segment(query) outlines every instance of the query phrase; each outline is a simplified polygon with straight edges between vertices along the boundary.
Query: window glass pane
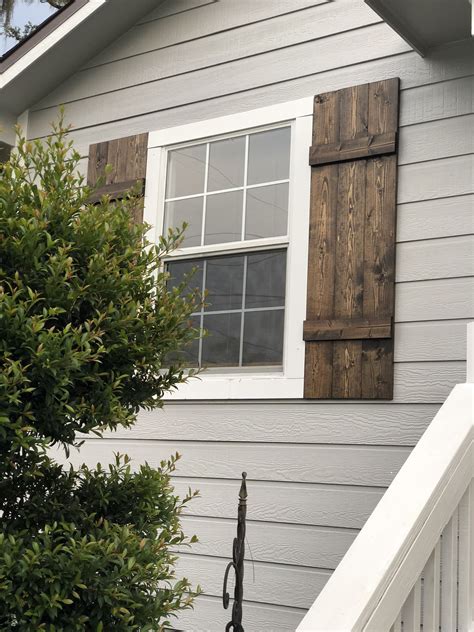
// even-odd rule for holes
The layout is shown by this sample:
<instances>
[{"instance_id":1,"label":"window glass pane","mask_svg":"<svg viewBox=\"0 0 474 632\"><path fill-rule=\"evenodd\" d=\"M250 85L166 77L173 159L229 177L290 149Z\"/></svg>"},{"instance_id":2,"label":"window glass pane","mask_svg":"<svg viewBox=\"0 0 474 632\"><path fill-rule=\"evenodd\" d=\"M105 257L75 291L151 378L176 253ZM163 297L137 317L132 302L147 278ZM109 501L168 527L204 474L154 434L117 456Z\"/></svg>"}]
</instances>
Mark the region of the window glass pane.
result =
<instances>
[{"instance_id":1,"label":"window glass pane","mask_svg":"<svg viewBox=\"0 0 474 632\"><path fill-rule=\"evenodd\" d=\"M206 144L168 151L168 159L166 197L171 198L202 193L204 192L205 164L206 160Z\"/></svg>"},{"instance_id":2,"label":"window glass pane","mask_svg":"<svg viewBox=\"0 0 474 632\"><path fill-rule=\"evenodd\" d=\"M206 311L216 311L242 308L243 277L244 265L244 256L230 256L207 259L206 286L208 293L206 299Z\"/></svg>"},{"instance_id":3,"label":"window glass pane","mask_svg":"<svg viewBox=\"0 0 474 632\"><path fill-rule=\"evenodd\" d=\"M185 295L197 288L202 293L203 275L203 260L183 260L185 261L169 262L167 265L168 272L170 273L170 278L168 282L168 287L171 289L178 285L188 277L188 283L183 295Z\"/></svg>"},{"instance_id":4,"label":"window glass pane","mask_svg":"<svg viewBox=\"0 0 474 632\"><path fill-rule=\"evenodd\" d=\"M239 362L240 333L241 313L229 313L231 314L207 315L204 316L204 328L209 334L202 339L202 366L238 366Z\"/></svg>"},{"instance_id":5,"label":"window glass pane","mask_svg":"<svg viewBox=\"0 0 474 632\"><path fill-rule=\"evenodd\" d=\"M197 367L199 364L199 337L187 345L182 347L180 350L168 354L165 361L165 365L168 366L178 362L183 364L188 367ZM195 329L200 330L200 322L201 318L200 315L190 317L189 325Z\"/></svg>"},{"instance_id":6,"label":"window glass pane","mask_svg":"<svg viewBox=\"0 0 474 632\"><path fill-rule=\"evenodd\" d=\"M205 245L241 240L242 214L242 209L243 191L235 191L226 193L211 195L207 197L206 206L206 221L204 241Z\"/></svg>"},{"instance_id":7,"label":"window glass pane","mask_svg":"<svg viewBox=\"0 0 474 632\"><path fill-rule=\"evenodd\" d=\"M279 365L282 363L283 349L283 338L284 310L274 310L270 311L245 312L242 366L254 365Z\"/></svg>"},{"instance_id":8,"label":"window glass pane","mask_svg":"<svg viewBox=\"0 0 474 632\"><path fill-rule=\"evenodd\" d=\"M254 184L286 179L289 178L290 146L290 139L291 131L289 127L286 127L250 135L249 140L248 179L248 184Z\"/></svg>"},{"instance_id":9,"label":"window glass pane","mask_svg":"<svg viewBox=\"0 0 474 632\"><path fill-rule=\"evenodd\" d=\"M199 365L199 337L183 348L182 352L184 357L183 358L187 366L194 367ZM191 316L190 323L193 328L200 330L201 324L201 316Z\"/></svg>"},{"instance_id":10,"label":"window glass pane","mask_svg":"<svg viewBox=\"0 0 474 632\"><path fill-rule=\"evenodd\" d=\"M239 137L216 142L210 144L209 166L208 173L208 190L213 191L243 186L244 174L245 146L245 137Z\"/></svg>"},{"instance_id":11,"label":"window glass pane","mask_svg":"<svg viewBox=\"0 0 474 632\"><path fill-rule=\"evenodd\" d=\"M203 202L203 197L198 197L178 201L168 202L165 205L166 228L181 228L184 221L188 224L181 247L201 246Z\"/></svg>"},{"instance_id":12,"label":"window glass pane","mask_svg":"<svg viewBox=\"0 0 474 632\"><path fill-rule=\"evenodd\" d=\"M245 308L277 307L285 305L286 263L286 251L268 251L248 256L245 304Z\"/></svg>"},{"instance_id":13,"label":"window glass pane","mask_svg":"<svg viewBox=\"0 0 474 632\"><path fill-rule=\"evenodd\" d=\"M187 345L183 347L180 353L182 354L181 357L186 366L193 367L197 367L199 364L199 337ZM201 319L200 315L190 317L190 326L200 331L201 323Z\"/></svg>"},{"instance_id":14,"label":"window glass pane","mask_svg":"<svg viewBox=\"0 0 474 632\"><path fill-rule=\"evenodd\" d=\"M266 186L247 189L246 208L246 218L245 239L248 240L269 237L287 235L288 199L288 183Z\"/></svg>"}]
</instances>

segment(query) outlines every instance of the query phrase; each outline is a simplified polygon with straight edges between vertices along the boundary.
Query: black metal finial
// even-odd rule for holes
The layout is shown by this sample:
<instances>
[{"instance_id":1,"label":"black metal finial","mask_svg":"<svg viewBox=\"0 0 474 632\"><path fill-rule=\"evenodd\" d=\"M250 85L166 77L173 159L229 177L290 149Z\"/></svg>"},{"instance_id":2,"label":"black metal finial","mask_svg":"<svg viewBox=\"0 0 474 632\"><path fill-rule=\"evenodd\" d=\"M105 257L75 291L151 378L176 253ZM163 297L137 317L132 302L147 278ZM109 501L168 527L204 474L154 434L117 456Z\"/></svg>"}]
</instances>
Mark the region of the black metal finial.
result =
<instances>
[{"instance_id":1,"label":"black metal finial","mask_svg":"<svg viewBox=\"0 0 474 632\"><path fill-rule=\"evenodd\" d=\"M223 594L223 606L226 610L229 606L230 596L227 590L227 585L229 572L233 567L235 574L234 602L232 609L232 616L231 620L226 626L225 631L244 632L242 624L243 586L244 570L245 541L246 529L246 506L247 494L246 479L247 475L244 471L242 474L242 481L239 494L237 536L233 542L233 561L229 563L226 569L224 577Z\"/></svg>"}]
</instances>

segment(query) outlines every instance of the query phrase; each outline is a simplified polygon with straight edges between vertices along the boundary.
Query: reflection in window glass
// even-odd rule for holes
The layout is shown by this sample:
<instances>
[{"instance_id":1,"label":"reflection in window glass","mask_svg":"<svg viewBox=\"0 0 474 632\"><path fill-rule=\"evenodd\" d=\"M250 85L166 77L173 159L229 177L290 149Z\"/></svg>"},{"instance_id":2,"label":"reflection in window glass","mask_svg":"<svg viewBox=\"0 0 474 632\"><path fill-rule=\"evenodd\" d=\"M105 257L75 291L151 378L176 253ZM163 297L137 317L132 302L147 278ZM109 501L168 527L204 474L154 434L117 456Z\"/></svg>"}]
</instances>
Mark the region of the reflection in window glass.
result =
<instances>
[{"instance_id":1,"label":"reflection in window glass","mask_svg":"<svg viewBox=\"0 0 474 632\"><path fill-rule=\"evenodd\" d=\"M281 184L252 188L247 190L245 238L247 240L287 235L288 209L288 183Z\"/></svg>"},{"instance_id":2,"label":"reflection in window glass","mask_svg":"<svg viewBox=\"0 0 474 632\"><path fill-rule=\"evenodd\" d=\"M272 310L270 311L259 311L247 312L245 316L242 365L246 366L251 365L273 365L282 363L283 343L283 334L284 314L284 310Z\"/></svg>"},{"instance_id":3,"label":"reflection in window glass","mask_svg":"<svg viewBox=\"0 0 474 632\"><path fill-rule=\"evenodd\" d=\"M199 367L199 355L200 339L198 338L191 342L191 343L184 347L182 351L183 355L183 361L187 363L185 364L190 367ZM191 317L190 325L197 330L201 330L201 317L198 315Z\"/></svg>"},{"instance_id":4,"label":"reflection in window glass","mask_svg":"<svg viewBox=\"0 0 474 632\"><path fill-rule=\"evenodd\" d=\"M245 143L245 137L243 136L210 143L209 163L208 172L208 191L214 191L232 188L241 187L244 183Z\"/></svg>"},{"instance_id":5,"label":"reflection in window glass","mask_svg":"<svg viewBox=\"0 0 474 632\"><path fill-rule=\"evenodd\" d=\"M240 345L241 313L226 313L224 314L205 315L203 321L203 326L207 333L202 342L202 366L238 366L239 362Z\"/></svg>"},{"instance_id":6,"label":"reflection in window glass","mask_svg":"<svg viewBox=\"0 0 474 632\"><path fill-rule=\"evenodd\" d=\"M204 242L205 245L212 244L223 243L241 240L242 226L242 219L243 191L232 191L234 192L221 193L207 197L205 229Z\"/></svg>"},{"instance_id":7,"label":"reflection in window glass","mask_svg":"<svg viewBox=\"0 0 474 632\"><path fill-rule=\"evenodd\" d=\"M215 257L207 260L206 279L206 285L207 293L205 311L214 311L236 309L241 309L242 305L243 280L244 270L244 257L240 256Z\"/></svg>"},{"instance_id":8,"label":"reflection in window glass","mask_svg":"<svg viewBox=\"0 0 474 632\"><path fill-rule=\"evenodd\" d=\"M189 247L201 245L202 222L203 206L203 197L190 198L165 203L166 224L166 228L181 228L184 222L188 224L184 234L184 239L180 247Z\"/></svg>"},{"instance_id":9,"label":"reflection in window glass","mask_svg":"<svg viewBox=\"0 0 474 632\"><path fill-rule=\"evenodd\" d=\"M285 301L286 265L286 251L270 251L248 255L245 300L245 308L259 308L283 306Z\"/></svg>"},{"instance_id":10,"label":"reflection in window glass","mask_svg":"<svg viewBox=\"0 0 474 632\"><path fill-rule=\"evenodd\" d=\"M248 175L247 184L251 185L260 183L277 181L289 178L290 144L290 128L286 127L253 134L249 135Z\"/></svg>"},{"instance_id":11,"label":"reflection in window glass","mask_svg":"<svg viewBox=\"0 0 474 632\"><path fill-rule=\"evenodd\" d=\"M179 149L171 150L168 154L167 182L166 189L166 198L172 198L196 194L202 194L204 191L204 185L206 158L206 144Z\"/></svg>"},{"instance_id":12,"label":"reflection in window glass","mask_svg":"<svg viewBox=\"0 0 474 632\"><path fill-rule=\"evenodd\" d=\"M188 260L178 261L168 264L168 271L170 274L170 278L168 282L168 287L171 289L186 281L186 286L182 296L185 296L196 289L202 293L203 289L203 273L204 261L198 259L196 260Z\"/></svg>"},{"instance_id":13,"label":"reflection in window glass","mask_svg":"<svg viewBox=\"0 0 474 632\"><path fill-rule=\"evenodd\" d=\"M180 363L184 362L187 367L199 367L199 357L200 339L197 338L177 351L168 354L166 358L166 364L169 366L176 362ZM199 331L201 328L201 315L195 315L190 318L189 326Z\"/></svg>"}]
</instances>

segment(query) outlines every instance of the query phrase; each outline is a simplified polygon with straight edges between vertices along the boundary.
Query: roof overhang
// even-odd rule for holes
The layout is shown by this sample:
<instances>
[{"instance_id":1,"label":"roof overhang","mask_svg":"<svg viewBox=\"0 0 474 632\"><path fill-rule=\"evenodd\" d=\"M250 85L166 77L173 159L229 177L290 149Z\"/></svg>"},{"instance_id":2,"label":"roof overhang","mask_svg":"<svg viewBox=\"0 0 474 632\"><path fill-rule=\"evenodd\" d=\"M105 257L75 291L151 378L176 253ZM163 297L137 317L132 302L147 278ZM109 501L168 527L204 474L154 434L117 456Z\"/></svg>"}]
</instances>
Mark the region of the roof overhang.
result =
<instances>
[{"instance_id":1,"label":"roof overhang","mask_svg":"<svg viewBox=\"0 0 474 632\"><path fill-rule=\"evenodd\" d=\"M165 0L75 0L46 23L35 33L0 60L0 129L0 140L8 140L11 135L11 120L15 121L20 114L46 95L77 70L86 62L120 36L141 18Z\"/></svg>"},{"instance_id":2,"label":"roof overhang","mask_svg":"<svg viewBox=\"0 0 474 632\"><path fill-rule=\"evenodd\" d=\"M472 6L470 0L364 0L368 5L378 14L422 56L429 54L430 50L443 44L468 39L472 34Z\"/></svg>"}]
</instances>

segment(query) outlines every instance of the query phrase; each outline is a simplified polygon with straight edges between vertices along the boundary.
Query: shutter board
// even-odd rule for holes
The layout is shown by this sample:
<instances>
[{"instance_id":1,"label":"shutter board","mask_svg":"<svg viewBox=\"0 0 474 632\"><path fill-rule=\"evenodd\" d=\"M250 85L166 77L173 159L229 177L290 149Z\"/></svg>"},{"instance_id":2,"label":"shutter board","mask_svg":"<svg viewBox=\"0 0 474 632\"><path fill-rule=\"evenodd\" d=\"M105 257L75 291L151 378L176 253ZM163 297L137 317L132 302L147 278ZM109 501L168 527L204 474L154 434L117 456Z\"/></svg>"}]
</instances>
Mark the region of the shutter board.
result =
<instances>
[{"instance_id":1,"label":"shutter board","mask_svg":"<svg viewBox=\"0 0 474 632\"><path fill-rule=\"evenodd\" d=\"M121 199L133 187L138 188L140 196L144 196L148 139L148 133L136 135L90 145L87 181L90 186L95 186L99 178L105 177L104 184L95 191L89 199L90 203L97 203L103 195L109 195L112 200ZM134 212L134 221L143 222L143 201L139 201ZM105 174L105 166L110 164L112 168L109 173Z\"/></svg>"},{"instance_id":2,"label":"shutter board","mask_svg":"<svg viewBox=\"0 0 474 632\"><path fill-rule=\"evenodd\" d=\"M349 88L316 96L314 103L313 136L310 152L311 176L307 312L304 333L306 344L304 397L309 398L391 399L393 388L393 327L395 260L396 163L399 79L383 81Z\"/></svg>"}]
</instances>

